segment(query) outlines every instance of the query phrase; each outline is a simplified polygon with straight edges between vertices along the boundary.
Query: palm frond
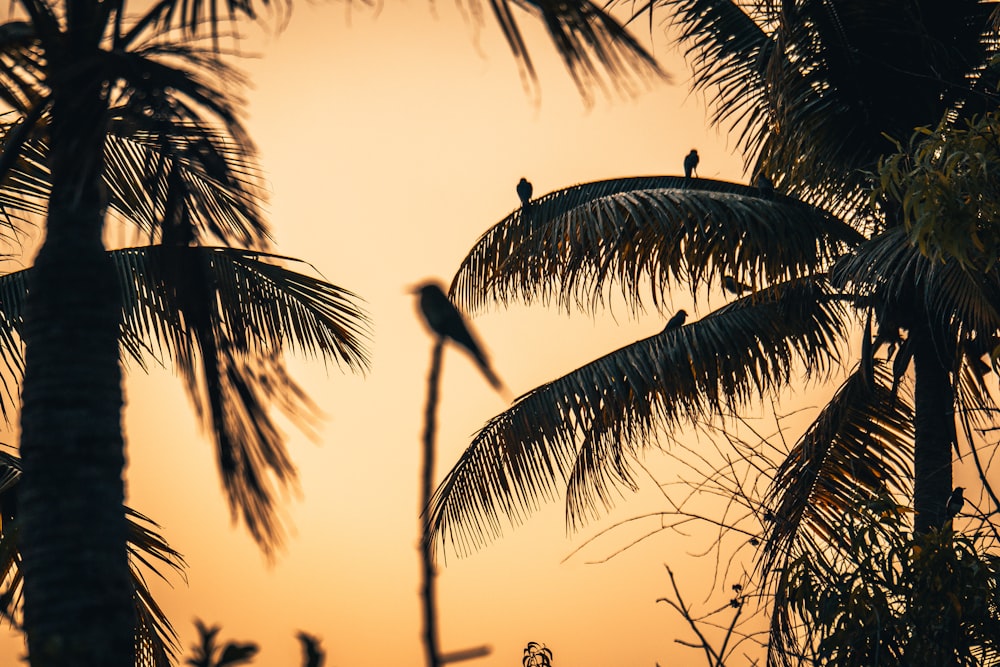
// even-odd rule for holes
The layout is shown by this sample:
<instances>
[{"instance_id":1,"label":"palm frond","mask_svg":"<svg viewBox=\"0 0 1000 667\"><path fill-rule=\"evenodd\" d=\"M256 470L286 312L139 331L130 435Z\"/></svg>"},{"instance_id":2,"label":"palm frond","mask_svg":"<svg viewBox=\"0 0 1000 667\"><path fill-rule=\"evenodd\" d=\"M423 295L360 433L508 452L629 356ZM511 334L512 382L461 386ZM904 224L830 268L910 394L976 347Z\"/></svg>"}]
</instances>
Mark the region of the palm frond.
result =
<instances>
[{"instance_id":1,"label":"palm frond","mask_svg":"<svg viewBox=\"0 0 1000 667\"><path fill-rule=\"evenodd\" d=\"M557 0L489 0L489 5L528 84L536 84L536 74L513 9L515 6L534 15L541 21L584 100L591 100L595 90L606 90L608 84L626 92L634 92L638 84L650 79L666 77L654 59L615 18L589 0L568 3ZM481 0L464 0L476 17L481 20Z\"/></svg>"},{"instance_id":2,"label":"palm frond","mask_svg":"<svg viewBox=\"0 0 1000 667\"><path fill-rule=\"evenodd\" d=\"M179 246L154 246L111 252L121 275L125 309L123 345L126 350L144 350L145 341L155 341L158 351L170 359L185 382L189 395L214 439L221 473L234 516L238 513L257 542L270 555L284 536L276 505L278 491L295 485L296 471L284 447L284 439L268 409L273 405L308 432L320 411L286 372L282 354L289 350L321 358L356 372L368 367L366 344L369 332L367 319L353 294L324 281L281 267L282 257L232 249Z\"/></svg>"},{"instance_id":3,"label":"palm frond","mask_svg":"<svg viewBox=\"0 0 1000 667\"><path fill-rule=\"evenodd\" d=\"M44 58L39 48L33 27L30 23L19 21L8 21L0 25L0 100L17 112L25 114L38 103L44 95L45 87L42 82L44 78L43 70Z\"/></svg>"},{"instance_id":4,"label":"palm frond","mask_svg":"<svg viewBox=\"0 0 1000 667\"><path fill-rule=\"evenodd\" d=\"M687 282L692 291L728 273L758 288L821 270L846 248L863 240L850 226L824 212L780 195L765 199L758 189L727 182L664 176L618 179L577 185L545 195L507 216L484 234L463 261L453 281L451 293L468 312L480 310L493 299L505 304L514 299L557 303L564 308L593 308L604 299L606 286L617 284L631 307L638 308L642 289L648 280L654 305L663 302L672 284Z\"/></svg>"},{"instance_id":5,"label":"palm frond","mask_svg":"<svg viewBox=\"0 0 1000 667\"><path fill-rule=\"evenodd\" d=\"M108 147L106 180L113 196L110 203L127 219L151 231L161 227L164 238L173 232L206 245L214 239L198 236L209 234L222 243L267 250L270 235L260 207L267 197L254 147L237 113L245 104L238 94L247 87L245 77L209 50L190 45L152 43L133 52L109 54L107 67L112 78L122 82L122 92L112 109Z\"/></svg>"},{"instance_id":6,"label":"palm frond","mask_svg":"<svg viewBox=\"0 0 1000 667\"><path fill-rule=\"evenodd\" d=\"M125 507L127 526L127 546L133 593L133 602L137 619L135 637L137 652L137 667L170 667L177 662L178 638L167 617L152 596L145 581L145 573L151 573L165 580L164 567L183 575L184 562L182 556L167 544L163 537L157 532L158 526L147 517L129 507ZM16 622L20 615L22 577L16 511L17 484L21 474L21 465L18 457L0 451L0 506L2 513L0 531L0 582L3 586L0 607L0 617Z\"/></svg>"},{"instance_id":7,"label":"palm frond","mask_svg":"<svg viewBox=\"0 0 1000 667\"><path fill-rule=\"evenodd\" d=\"M748 166L753 163L786 191L842 215L863 209L866 174L874 169L879 156L893 147L885 137L903 141L918 126L937 123L948 111L967 106L971 113L996 103L996 95L978 83L984 64L998 48L989 21L989 4L971 0L924 3L919 12L895 3L805 1L793 3L744 3L733 0L651 0L641 10L663 6L678 25L693 69L695 89L710 91L714 122L723 122L736 132Z\"/></svg>"},{"instance_id":8,"label":"palm frond","mask_svg":"<svg viewBox=\"0 0 1000 667\"><path fill-rule=\"evenodd\" d=\"M294 351L354 372L368 369L369 322L355 294L320 279L290 270L281 265L290 258L235 249L176 246L148 246L111 251L109 257L119 274L124 308L121 342L123 351L143 366L147 358L174 365L185 382L188 394L215 440L224 484L234 512L239 512L256 540L269 554L280 544L282 531L278 518L273 477L280 488L294 484L295 470L268 408L272 405L308 432L321 411L286 372L282 354ZM0 317L7 327L0 326L0 358L15 378L6 389L13 400L22 364L19 337L27 278L27 270L0 276Z\"/></svg>"},{"instance_id":9,"label":"palm frond","mask_svg":"<svg viewBox=\"0 0 1000 667\"><path fill-rule=\"evenodd\" d=\"M841 306L818 280L800 280L768 288L729 304L701 320L638 341L521 396L512 407L487 422L440 485L427 511L435 538L462 554L481 546L502 534L502 519L518 524L543 501L553 499L558 488L569 481L574 487L567 508L570 523L585 518L585 510L608 500L607 489L629 480L626 461L639 450L687 423L698 424L708 415L721 415L746 405L762 394L775 394L804 368L807 374L828 372L837 362L837 348L843 337Z\"/></svg>"},{"instance_id":10,"label":"palm frond","mask_svg":"<svg viewBox=\"0 0 1000 667\"><path fill-rule=\"evenodd\" d=\"M207 33L217 44L223 30L240 19L259 20L261 8L273 11L282 23L286 20L291 6L291 0L157 0L128 31L116 36L116 42L121 46L130 45L150 33L161 34L177 28L189 37Z\"/></svg>"},{"instance_id":11,"label":"palm frond","mask_svg":"<svg viewBox=\"0 0 1000 667\"><path fill-rule=\"evenodd\" d=\"M874 388L859 367L848 377L779 467L766 494L764 506L768 508L763 547L757 564L765 581L780 574L786 566L805 552L820 560L828 548L850 549L840 531L844 517L864 502L885 493L896 493L907 498L911 489L913 446L913 410L908 401L891 388L892 376L883 363L874 366ZM781 651L796 645L792 605L776 589L770 624L770 655L783 659L795 651Z\"/></svg>"},{"instance_id":12,"label":"palm frond","mask_svg":"<svg viewBox=\"0 0 1000 667\"><path fill-rule=\"evenodd\" d=\"M869 385L860 366L854 370L795 445L776 472L764 501L772 516L764 544L761 569L766 574L803 549L801 541L815 539L819 545L843 546L834 527L852 506L884 491L909 495L913 440L913 411L903 394L894 395L891 388L892 374L882 362L874 365L874 386Z\"/></svg>"}]
</instances>

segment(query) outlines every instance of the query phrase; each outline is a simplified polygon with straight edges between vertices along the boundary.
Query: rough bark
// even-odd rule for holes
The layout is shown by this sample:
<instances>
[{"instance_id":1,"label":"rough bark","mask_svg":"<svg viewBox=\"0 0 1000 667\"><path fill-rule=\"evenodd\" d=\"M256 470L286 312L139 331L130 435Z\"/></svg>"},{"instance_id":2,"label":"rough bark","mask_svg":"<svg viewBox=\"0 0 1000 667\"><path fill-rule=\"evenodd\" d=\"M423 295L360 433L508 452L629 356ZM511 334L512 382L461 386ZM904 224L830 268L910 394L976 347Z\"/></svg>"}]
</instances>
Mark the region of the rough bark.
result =
<instances>
[{"instance_id":1,"label":"rough bark","mask_svg":"<svg viewBox=\"0 0 1000 667\"><path fill-rule=\"evenodd\" d=\"M30 275L24 330L26 360L23 393L21 451L24 469L20 501L21 540L24 578L24 620L31 667L134 667L134 620L125 540L121 370L119 362L120 293L102 239L105 206L102 179L107 104L100 70L88 65L86 46L81 40L67 39L65 53L48 53L52 92L50 168L53 180L45 238Z\"/></svg>"}]
</instances>

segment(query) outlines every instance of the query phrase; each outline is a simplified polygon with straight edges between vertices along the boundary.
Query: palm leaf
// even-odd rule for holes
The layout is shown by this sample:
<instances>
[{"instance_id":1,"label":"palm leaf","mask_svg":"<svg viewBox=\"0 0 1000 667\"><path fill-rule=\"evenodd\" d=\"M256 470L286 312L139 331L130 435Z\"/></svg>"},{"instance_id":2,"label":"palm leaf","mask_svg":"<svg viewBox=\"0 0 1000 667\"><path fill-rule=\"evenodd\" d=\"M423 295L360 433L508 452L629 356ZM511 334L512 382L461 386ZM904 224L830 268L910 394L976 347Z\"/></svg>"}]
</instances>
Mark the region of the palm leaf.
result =
<instances>
[{"instance_id":1,"label":"palm leaf","mask_svg":"<svg viewBox=\"0 0 1000 667\"><path fill-rule=\"evenodd\" d=\"M214 437L222 476L234 515L237 511L258 543L269 553L280 544L283 532L276 513L276 490L294 484L296 473L267 406L275 405L297 424L307 428L319 411L286 372L281 353L294 350L359 372L367 367L367 320L351 293L325 282L281 267L279 257L224 248L171 247L155 246L121 251L114 255L124 276L125 336L138 348L143 340L156 340L184 377L191 398Z\"/></svg>"},{"instance_id":2,"label":"palm leaf","mask_svg":"<svg viewBox=\"0 0 1000 667\"><path fill-rule=\"evenodd\" d=\"M892 389L892 375L883 364L875 364L873 378L867 380L860 366L848 377L779 466L765 497L764 506L768 508L765 540L758 566L765 580L780 574L788 564L804 553L821 559L828 548L849 549L840 532L843 519L863 502L886 492L909 496L912 486L913 434L913 409L907 400ZM783 659L791 653L781 649L796 646L792 607L778 588L772 609L769 654Z\"/></svg>"},{"instance_id":3,"label":"palm leaf","mask_svg":"<svg viewBox=\"0 0 1000 667\"><path fill-rule=\"evenodd\" d=\"M183 574L184 562L182 556L168 545L157 531L158 527L151 519L126 506L127 544L136 618L135 638L137 650L137 667L169 667L176 662L178 649L177 636L167 617L151 595L145 580L145 573L151 573L166 580L163 570L164 566ZM3 524L0 530L0 583L4 585L0 615L14 623L20 614L22 577L16 516L17 484L21 476L21 465L18 457L0 451L0 505L3 509Z\"/></svg>"},{"instance_id":4,"label":"palm leaf","mask_svg":"<svg viewBox=\"0 0 1000 667\"><path fill-rule=\"evenodd\" d=\"M536 84L536 72L523 37L515 9L535 15L543 24L574 82L584 97L589 100L594 90L606 87L608 83L626 91L633 91L639 82L663 75L652 56L608 13L588 0L567 3L556 0L489 0L488 5L521 69L526 85ZM282 25L290 14L290 1L246 0L160 0L119 40L123 44L130 44L149 32L157 33L177 27L194 36L205 26L217 49L221 28L243 18L257 21L260 9L268 9ZM462 0L478 25L483 22L485 0Z\"/></svg>"},{"instance_id":5,"label":"palm leaf","mask_svg":"<svg viewBox=\"0 0 1000 667\"><path fill-rule=\"evenodd\" d=\"M122 349L142 365L150 357L161 363L171 362L185 381L187 391L215 441L224 482L234 514L238 511L255 539L269 554L280 544L283 532L276 513L276 490L295 483L295 469L284 448L283 438L268 409L272 405L308 431L319 410L287 373L282 357L285 350L319 358L350 371L364 371L370 363L366 347L370 325L354 294L325 281L282 267L283 257L228 248L148 246L108 252L119 274L124 307ZM13 372L21 369L21 348L14 334L22 322L27 270L0 277L0 314L12 328L0 330L0 358ZM6 389L16 391L16 382Z\"/></svg>"},{"instance_id":6,"label":"palm leaf","mask_svg":"<svg viewBox=\"0 0 1000 667\"><path fill-rule=\"evenodd\" d=\"M993 96L979 81L983 66L999 46L991 33L989 4L974 0L926 2L917 13L892 2L806 0L794 3L744 3L733 0L650 0L639 11L662 6L679 26L694 73L694 88L710 91L714 119L737 131L744 156L788 191L842 215L862 208L866 173L873 170L880 155L892 148L886 136L902 141L918 126L937 123L950 108L968 107L966 114L984 110Z\"/></svg>"},{"instance_id":7,"label":"palm leaf","mask_svg":"<svg viewBox=\"0 0 1000 667\"><path fill-rule=\"evenodd\" d=\"M484 234L462 262L452 285L452 294L470 313L482 309L492 298L504 304L515 299L593 308L604 299L606 285L617 284L632 307L638 307L641 290L648 281L655 305L664 300L672 283L686 282L693 290L728 273L757 287L820 271L847 247L864 240L857 232L831 215L786 197L763 199L758 189L725 182L675 177L642 177L588 183L553 192L508 215Z\"/></svg>"},{"instance_id":8,"label":"palm leaf","mask_svg":"<svg viewBox=\"0 0 1000 667\"><path fill-rule=\"evenodd\" d=\"M661 435L689 423L698 424L708 415L723 415L748 404L762 393L773 394L798 375L799 364L810 374L829 371L837 362L836 349L842 338L842 308L819 281L800 280L768 288L728 305L697 322L638 341L529 392L484 426L436 491L428 511L431 528L438 539L462 553L483 545L502 534L501 518L518 524L544 501L552 499L562 483L571 483L567 507L570 523L585 518L586 510L608 500L607 489L630 481L626 461Z\"/></svg>"},{"instance_id":9,"label":"palm leaf","mask_svg":"<svg viewBox=\"0 0 1000 667\"><path fill-rule=\"evenodd\" d=\"M773 516L764 545L761 567L765 574L774 571L786 559L804 551L801 541L818 539L820 543L843 546L835 527L847 512L859 502L886 491L907 495L911 485L913 446L913 410L903 396L894 395L891 389L892 375L882 362L874 366L873 387L866 379L860 365L846 380L778 467L764 501Z\"/></svg>"},{"instance_id":10,"label":"palm leaf","mask_svg":"<svg viewBox=\"0 0 1000 667\"><path fill-rule=\"evenodd\" d=\"M637 85L645 80L665 77L653 57L611 16L589 0L568 3L557 0L489 0L489 5L516 59L521 67L526 83L536 84L536 74L512 7L517 6L540 19L582 96L589 101L594 90L605 89L608 82L626 92L633 92ZM465 0L476 18L481 21L480 0Z\"/></svg>"}]
</instances>

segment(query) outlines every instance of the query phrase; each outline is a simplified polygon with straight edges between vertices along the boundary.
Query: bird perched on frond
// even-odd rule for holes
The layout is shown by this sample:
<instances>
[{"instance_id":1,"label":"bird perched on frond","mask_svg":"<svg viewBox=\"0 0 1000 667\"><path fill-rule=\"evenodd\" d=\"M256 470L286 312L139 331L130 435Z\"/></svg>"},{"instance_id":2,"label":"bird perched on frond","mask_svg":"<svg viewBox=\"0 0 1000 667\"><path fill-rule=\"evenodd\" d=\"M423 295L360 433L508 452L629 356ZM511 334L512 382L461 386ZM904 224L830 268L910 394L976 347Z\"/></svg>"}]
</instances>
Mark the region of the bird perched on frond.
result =
<instances>
[{"instance_id":1,"label":"bird perched on frond","mask_svg":"<svg viewBox=\"0 0 1000 667\"><path fill-rule=\"evenodd\" d=\"M683 163L685 178L692 178L692 174L696 175L697 167L700 161L700 158L696 149L692 149L685 157Z\"/></svg>"},{"instance_id":2,"label":"bird perched on frond","mask_svg":"<svg viewBox=\"0 0 1000 667\"><path fill-rule=\"evenodd\" d=\"M320 642L317 637L301 631L296 635L302 645L303 653L303 667L322 667L325 660L325 653L320 646Z\"/></svg>"},{"instance_id":3,"label":"bird perched on frond","mask_svg":"<svg viewBox=\"0 0 1000 667\"><path fill-rule=\"evenodd\" d=\"M771 199L774 194L774 183L767 175L762 172L758 174L755 184L763 198Z\"/></svg>"},{"instance_id":4,"label":"bird perched on frond","mask_svg":"<svg viewBox=\"0 0 1000 667\"><path fill-rule=\"evenodd\" d=\"M452 302L437 282L427 282L415 288L413 292L420 295L419 304L422 315L430 328L440 339L450 339L466 350L475 360L481 371L493 387L499 391L503 390L503 384L493 370L486 355L471 333L462 314Z\"/></svg>"},{"instance_id":5,"label":"bird perched on frond","mask_svg":"<svg viewBox=\"0 0 1000 667\"><path fill-rule=\"evenodd\" d=\"M533 194L533 186L526 178L522 177L517 184L516 190L521 202L523 208L527 208L530 206L530 202Z\"/></svg>"},{"instance_id":6,"label":"bird perched on frond","mask_svg":"<svg viewBox=\"0 0 1000 667\"><path fill-rule=\"evenodd\" d=\"M687 315L685 310L681 309L672 317L668 321L663 330L664 332L681 327L685 322Z\"/></svg>"},{"instance_id":7,"label":"bird perched on frond","mask_svg":"<svg viewBox=\"0 0 1000 667\"><path fill-rule=\"evenodd\" d=\"M965 503L964 496L964 487L956 487L948 498L946 505L946 517L948 520L952 519L959 514Z\"/></svg>"}]
</instances>

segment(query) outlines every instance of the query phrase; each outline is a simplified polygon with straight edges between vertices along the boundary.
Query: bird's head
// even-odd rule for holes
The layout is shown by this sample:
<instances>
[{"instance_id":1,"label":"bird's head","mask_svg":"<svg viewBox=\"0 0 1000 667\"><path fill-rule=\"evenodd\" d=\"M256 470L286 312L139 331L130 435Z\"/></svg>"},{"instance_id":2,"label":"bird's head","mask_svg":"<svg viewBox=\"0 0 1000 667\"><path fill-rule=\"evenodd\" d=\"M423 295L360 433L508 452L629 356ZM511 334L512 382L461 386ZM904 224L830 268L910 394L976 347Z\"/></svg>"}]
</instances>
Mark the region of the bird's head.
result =
<instances>
[{"instance_id":1,"label":"bird's head","mask_svg":"<svg viewBox=\"0 0 1000 667\"><path fill-rule=\"evenodd\" d=\"M409 293L422 296L433 293L440 293L445 294L446 292L441 283L433 280L429 280L411 287L407 290Z\"/></svg>"},{"instance_id":2,"label":"bird's head","mask_svg":"<svg viewBox=\"0 0 1000 667\"><path fill-rule=\"evenodd\" d=\"M679 309L676 314L678 315L686 318L688 314L685 309Z\"/></svg>"},{"instance_id":3,"label":"bird's head","mask_svg":"<svg viewBox=\"0 0 1000 667\"><path fill-rule=\"evenodd\" d=\"M696 149L691 149L689 155L696 156L698 155L698 153Z\"/></svg>"}]
</instances>

